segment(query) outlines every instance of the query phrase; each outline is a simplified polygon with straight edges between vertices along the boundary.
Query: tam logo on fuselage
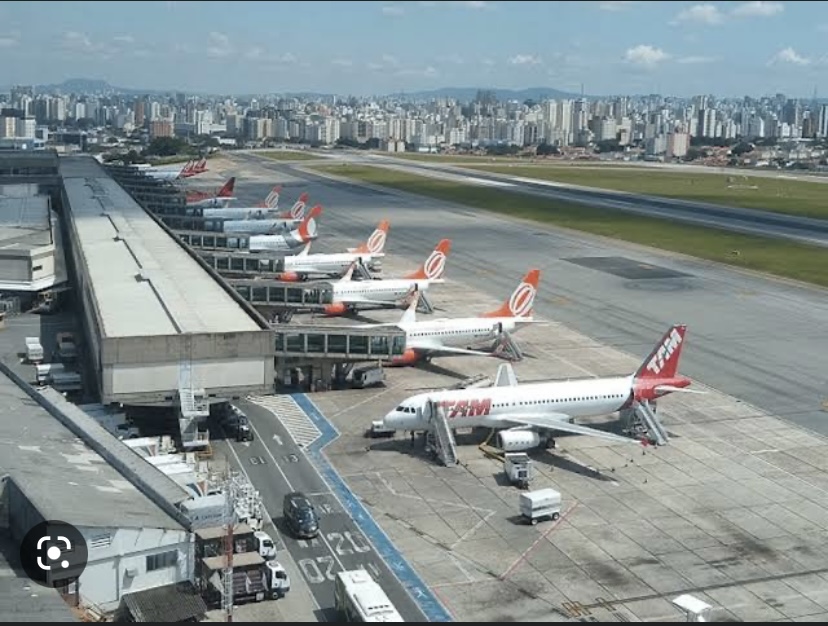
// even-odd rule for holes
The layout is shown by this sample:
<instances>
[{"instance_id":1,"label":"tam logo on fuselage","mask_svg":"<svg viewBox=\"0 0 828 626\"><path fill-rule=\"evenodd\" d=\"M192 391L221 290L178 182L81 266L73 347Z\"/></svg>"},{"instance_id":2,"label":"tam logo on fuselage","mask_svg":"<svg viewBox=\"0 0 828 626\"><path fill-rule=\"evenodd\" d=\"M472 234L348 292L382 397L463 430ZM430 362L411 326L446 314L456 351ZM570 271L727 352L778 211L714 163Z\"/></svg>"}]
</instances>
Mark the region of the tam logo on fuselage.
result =
<instances>
[{"instance_id":1,"label":"tam logo on fuselage","mask_svg":"<svg viewBox=\"0 0 828 626\"><path fill-rule=\"evenodd\" d=\"M682 337L677 329L673 329L656 352L647 365L646 369L655 374L659 374L663 369L665 364L671 357L675 351L682 342Z\"/></svg>"},{"instance_id":2,"label":"tam logo on fuselage","mask_svg":"<svg viewBox=\"0 0 828 626\"><path fill-rule=\"evenodd\" d=\"M461 400L446 400L439 403L444 410L448 419L452 419L458 417L472 417L489 415L491 411L492 399L487 398L483 399Z\"/></svg>"}]
</instances>

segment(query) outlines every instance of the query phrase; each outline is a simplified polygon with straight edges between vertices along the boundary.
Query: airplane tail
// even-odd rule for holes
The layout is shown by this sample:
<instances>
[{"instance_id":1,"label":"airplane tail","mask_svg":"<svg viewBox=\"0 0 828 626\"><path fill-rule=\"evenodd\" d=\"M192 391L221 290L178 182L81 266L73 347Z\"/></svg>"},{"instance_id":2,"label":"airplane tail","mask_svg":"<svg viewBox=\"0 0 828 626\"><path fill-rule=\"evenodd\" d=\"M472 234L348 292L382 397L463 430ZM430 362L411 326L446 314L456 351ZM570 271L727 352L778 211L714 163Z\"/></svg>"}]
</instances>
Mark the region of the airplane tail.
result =
<instances>
[{"instance_id":1,"label":"airplane tail","mask_svg":"<svg viewBox=\"0 0 828 626\"><path fill-rule=\"evenodd\" d=\"M447 257L451 247L451 240L447 239L443 239L438 244L430 255L422 265L416 271L405 276L406 279L421 280L434 280L441 279L445 272Z\"/></svg>"},{"instance_id":2,"label":"airplane tail","mask_svg":"<svg viewBox=\"0 0 828 626\"><path fill-rule=\"evenodd\" d=\"M219 198L232 197L234 192L234 188L236 179L235 177L231 177L219 191L217 192L216 197Z\"/></svg>"},{"instance_id":3,"label":"airplane tail","mask_svg":"<svg viewBox=\"0 0 828 626\"><path fill-rule=\"evenodd\" d=\"M203 173L207 171L207 158L202 157L198 162L193 169L194 172L199 173Z\"/></svg>"},{"instance_id":4,"label":"airplane tail","mask_svg":"<svg viewBox=\"0 0 828 626\"><path fill-rule=\"evenodd\" d=\"M303 219L305 215L306 205L309 199L309 195L307 192L303 192L291 208L283 217L289 219Z\"/></svg>"},{"instance_id":5,"label":"airplane tail","mask_svg":"<svg viewBox=\"0 0 828 626\"><path fill-rule=\"evenodd\" d=\"M382 220L367 240L355 248L347 250L352 253L367 254L379 254L383 252L386 243L388 231L391 223L387 220Z\"/></svg>"},{"instance_id":6,"label":"airplane tail","mask_svg":"<svg viewBox=\"0 0 828 626\"><path fill-rule=\"evenodd\" d=\"M282 189L282 185L278 185L273 187L269 194L266 197L264 201L261 206L263 208L267 208L273 210L277 209L278 207L279 200Z\"/></svg>"},{"instance_id":7,"label":"airplane tail","mask_svg":"<svg viewBox=\"0 0 828 626\"><path fill-rule=\"evenodd\" d=\"M297 229L296 233L300 242L305 243L314 240L318 236L316 220L322 213L322 209L321 205L315 205L308 213Z\"/></svg>"},{"instance_id":8,"label":"airplane tail","mask_svg":"<svg viewBox=\"0 0 828 626\"><path fill-rule=\"evenodd\" d=\"M505 318L520 318L531 319L533 312L533 307L538 288L540 276L540 269L531 269L523 278L521 282L513 292L509 298L505 300L501 306L497 309L484 314L480 317Z\"/></svg>"},{"instance_id":9,"label":"airplane tail","mask_svg":"<svg viewBox=\"0 0 828 626\"><path fill-rule=\"evenodd\" d=\"M660 381L677 378L678 367L687 327L683 325L674 325L667 332L634 374L635 382Z\"/></svg>"},{"instance_id":10,"label":"airplane tail","mask_svg":"<svg viewBox=\"0 0 828 626\"><path fill-rule=\"evenodd\" d=\"M193 175L194 162L191 160L185 164L179 172L178 177L183 178L189 177Z\"/></svg>"}]
</instances>

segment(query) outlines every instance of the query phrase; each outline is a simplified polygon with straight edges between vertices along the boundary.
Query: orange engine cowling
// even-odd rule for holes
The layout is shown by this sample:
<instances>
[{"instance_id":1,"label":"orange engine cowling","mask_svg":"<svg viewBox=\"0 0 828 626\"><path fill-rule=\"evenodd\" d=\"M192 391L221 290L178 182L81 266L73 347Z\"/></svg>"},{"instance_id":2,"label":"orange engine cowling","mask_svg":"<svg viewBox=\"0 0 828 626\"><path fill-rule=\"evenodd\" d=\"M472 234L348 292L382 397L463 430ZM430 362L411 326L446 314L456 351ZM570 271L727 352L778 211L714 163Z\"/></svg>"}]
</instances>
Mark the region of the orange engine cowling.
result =
<instances>
[{"instance_id":1,"label":"orange engine cowling","mask_svg":"<svg viewBox=\"0 0 828 626\"><path fill-rule=\"evenodd\" d=\"M298 282L302 280L302 276L300 274L293 272L286 272L278 274L277 279L281 281L288 282Z\"/></svg>"},{"instance_id":2,"label":"orange engine cowling","mask_svg":"<svg viewBox=\"0 0 828 626\"><path fill-rule=\"evenodd\" d=\"M337 316L342 315L347 312L348 308L347 304L340 302L336 302L334 303L325 305L323 310L325 315L330 316Z\"/></svg>"},{"instance_id":3,"label":"orange engine cowling","mask_svg":"<svg viewBox=\"0 0 828 626\"><path fill-rule=\"evenodd\" d=\"M392 367L407 366L417 363L420 359L420 355L414 350L409 348L405 350L403 354L393 358L387 362L387 365Z\"/></svg>"}]
</instances>

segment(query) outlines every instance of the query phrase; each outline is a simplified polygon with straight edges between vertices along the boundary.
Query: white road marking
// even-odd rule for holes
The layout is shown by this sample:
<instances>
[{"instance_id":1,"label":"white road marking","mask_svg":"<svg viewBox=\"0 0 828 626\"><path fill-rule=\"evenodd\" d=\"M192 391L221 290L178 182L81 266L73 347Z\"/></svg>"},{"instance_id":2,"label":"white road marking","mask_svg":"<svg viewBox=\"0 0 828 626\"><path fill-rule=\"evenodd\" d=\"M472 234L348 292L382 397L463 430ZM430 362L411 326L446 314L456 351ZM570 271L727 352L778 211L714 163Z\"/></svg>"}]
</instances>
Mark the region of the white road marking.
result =
<instances>
[{"instance_id":1,"label":"white road marking","mask_svg":"<svg viewBox=\"0 0 828 626\"><path fill-rule=\"evenodd\" d=\"M295 442L301 448L307 447L320 437L321 433L317 427L289 395L274 395L272 396L255 396L247 399L252 402L272 412L288 431ZM277 442L282 445L280 438Z\"/></svg>"}]
</instances>

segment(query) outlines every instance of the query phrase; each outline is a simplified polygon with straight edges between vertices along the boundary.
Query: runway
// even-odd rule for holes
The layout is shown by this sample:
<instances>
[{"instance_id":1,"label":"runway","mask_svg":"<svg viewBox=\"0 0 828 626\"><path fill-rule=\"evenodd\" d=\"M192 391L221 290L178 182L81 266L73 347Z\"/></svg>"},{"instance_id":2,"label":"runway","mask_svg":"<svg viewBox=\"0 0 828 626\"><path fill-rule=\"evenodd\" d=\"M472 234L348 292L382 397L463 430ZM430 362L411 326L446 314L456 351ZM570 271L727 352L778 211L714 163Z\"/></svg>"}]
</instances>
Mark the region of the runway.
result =
<instances>
[{"instance_id":1,"label":"runway","mask_svg":"<svg viewBox=\"0 0 828 626\"><path fill-rule=\"evenodd\" d=\"M339 251L364 239L381 218L392 220L386 254L405 257L414 269L441 237L450 237L454 243L447 267L447 280L463 282L499 298L508 295L514 283L530 266L543 270L536 316L558 321L592 338L635 355L648 352L654 338L675 322L690 326L682 364L683 373L701 382L794 423L828 436L828 421L821 405L828 394L828 301L825 290L801 286L703 261L593 236L502 218L482 211L407 194L339 182L297 169L294 165L265 162L252 155L238 155L236 165L215 175L238 175L237 193L240 202L260 202L271 185L282 182L285 206L303 191L311 192L311 202L324 204L325 212L319 221L320 237L313 251Z\"/></svg>"},{"instance_id":2,"label":"runway","mask_svg":"<svg viewBox=\"0 0 828 626\"><path fill-rule=\"evenodd\" d=\"M763 211L680 200L616 191L610 191L530 178L466 169L443 163L427 163L397 159L374 154L368 155L338 154L336 160L383 167L409 173L455 181L466 184L489 185L560 201L590 205L599 208L622 211L644 216L672 219L699 226L718 228L751 235L769 236L813 245L828 246L828 221Z\"/></svg>"}]
</instances>

